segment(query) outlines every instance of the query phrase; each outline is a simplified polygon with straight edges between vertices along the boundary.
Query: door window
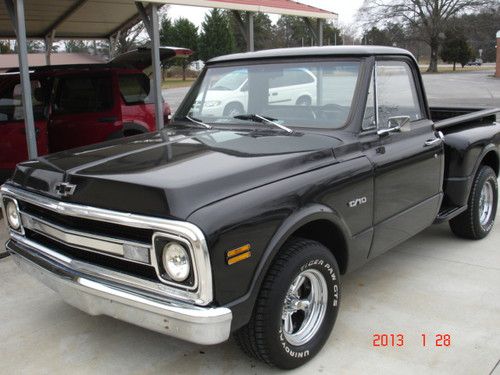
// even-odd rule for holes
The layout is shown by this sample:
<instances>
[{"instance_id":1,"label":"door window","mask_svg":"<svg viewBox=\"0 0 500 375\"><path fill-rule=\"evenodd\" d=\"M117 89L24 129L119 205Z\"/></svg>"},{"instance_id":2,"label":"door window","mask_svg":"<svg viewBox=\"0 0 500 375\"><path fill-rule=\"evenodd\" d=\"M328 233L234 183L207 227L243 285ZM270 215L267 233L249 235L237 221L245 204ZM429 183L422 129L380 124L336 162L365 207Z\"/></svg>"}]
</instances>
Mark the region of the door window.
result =
<instances>
[{"instance_id":1,"label":"door window","mask_svg":"<svg viewBox=\"0 0 500 375\"><path fill-rule=\"evenodd\" d=\"M418 97L412 72L410 67L407 63L400 61L382 61L376 63L376 94L378 109L378 128L386 128L388 123L389 118L397 116L409 116L411 121L421 120L423 116Z\"/></svg>"},{"instance_id":2,"label":"door window","mask_svg":"<svg viewBox=\"0 0 500 375\"><path fill-rule=\"evenodd\" d=\"M60 79L54 107L55 113L64 114L82 113L95 112L101 112L112 108L113 104L110 77L104 76L96 76L92 77L80 76L68 77Z\"/></svg>"},{"instance_id":3,"label":"door window","mask_svg":"<svg viewBox=\"0 0 500 375\"><path fill-rule=\"evenodd\" d=\"M362 129L365 130L375 129L377 126L376 115L375 106L376 108L374 83L375 79L374 73L372 73L372 77L371 79L367 97L367 101L364 114L362 125Z\"/></svg>"},{"instance_id":4,"label":"door window","mask_svg":"<svg viewBox=\"0 0 500 375\"><path fill-rule=\"evenodd\" d=\"M5 87L5 88L0 95L0 122L13 121L20 121L24 120L24 115L22 97L22 87L17 78L10 81L7 77L0 85ZM33 108L34 119L39 120L45 118L46 112L47 95L44 94L48 91L46 83L36 79L31 79L31 89Z\"/></svg>"},{"instance_id":5,"label":"door window","mask_svg":"<svg viewBox=\"0 0 500 375\"><path fill-rule=\"evenodd\" d=\"M149 97L150 89L150 83L149 79L146 75L142 74L132 74L128 75L119 75L119 83L120 91L124 100L128 104L141 104L150 103Z\"/></svg>"}]
</instances>

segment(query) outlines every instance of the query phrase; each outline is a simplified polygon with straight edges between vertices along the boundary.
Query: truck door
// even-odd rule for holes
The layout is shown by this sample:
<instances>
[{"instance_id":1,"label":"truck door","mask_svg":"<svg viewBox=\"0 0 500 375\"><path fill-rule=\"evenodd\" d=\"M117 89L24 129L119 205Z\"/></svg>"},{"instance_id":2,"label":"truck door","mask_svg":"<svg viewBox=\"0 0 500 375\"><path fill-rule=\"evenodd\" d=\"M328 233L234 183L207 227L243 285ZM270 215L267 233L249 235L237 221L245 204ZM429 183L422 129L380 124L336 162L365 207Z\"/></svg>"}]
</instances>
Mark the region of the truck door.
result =
<instances>
[{"instance_id":1,"label":"truck door","mask_svg":"<svg viewBox=\"0 0 500 375\"><path fill-rule=\"evenodd\" d=\"M50 146L51 152L59 151L104 141L113 133L121 129L122 124L120 120L119 105L114 98L111 73L107 72L99 73L84 72L76 75L67 75L56 77L55 90L55 96L53 102L53 110L49 125Z\"/></svg>"},{"instance_id":2,"label":"truck door","mask_svg":"<svg viewBox=\"0 0 500 375\"><path fill-rule=\"evenodd\" d=\"M17 163L27 160L28 156L24 118L24 113L22 103L22 92L21 85L19 81L19 74L13 75L6 75L0 78L0 180L11 175ZM43 93L48 92L48 81L44 79L31 77L31 86L33 107L38 155L44 155L48 153L47 123L47 96Z\"/></svg>"},{"instance_id":3,"label":"truck door","mask_svg":"<svg viewBox=\"0 0 500 375\"><path fill-rule=\"evenodd\" d=\"M442 188L444 165L444 154L442 140L435 134L432 121L428 119L423 100L423 92L408 61L381 60L376 62L363 124L364 131L373 134L367 146L367 155L374 165L374 236L369 257L375 256L397 245L432 224L438 212L442 198ZM404 124L400 130L390 131L388 128Z\"/></svg>"}]
</instances>

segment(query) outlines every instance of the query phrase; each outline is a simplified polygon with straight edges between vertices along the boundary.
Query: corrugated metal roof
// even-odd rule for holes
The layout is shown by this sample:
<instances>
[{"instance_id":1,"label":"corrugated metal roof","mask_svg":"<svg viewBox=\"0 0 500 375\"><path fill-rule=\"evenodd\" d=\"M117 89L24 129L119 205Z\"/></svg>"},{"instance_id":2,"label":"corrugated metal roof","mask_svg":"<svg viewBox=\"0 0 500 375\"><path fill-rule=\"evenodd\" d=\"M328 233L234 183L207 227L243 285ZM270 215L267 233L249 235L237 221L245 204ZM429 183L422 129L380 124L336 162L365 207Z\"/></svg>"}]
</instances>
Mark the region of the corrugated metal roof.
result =
<instances>
[{"instance_id":1,"label":"corrugated metal roof","mask_svg":"<svg viewBox=\"0 0 500 375\"><path fill-rule=\"evenodd\" d=\"M108 38L127 25L134 24L140 20L134 0L25 0L26 30L28 38L43 38L51 33L54 28L56 30L55 37L60 39L69 38ZM219 8L268 13L284 14L316 18L335 19L337 14L289 0L153 0L147 0L143 3L155 2L159 4L186 5L211 8L217 7ZM4 1L0 1L0 38L16 38Z\"/></svg>"},{"instance_id":2,"label":"corrugated metal roof","mask_svg":"<svg viewBox=\"0 0 500 375\"><path fill-rule=\"evenodd\" d=\"M53 53L51 56L51 65L62 65L85 64L102 64L106 60L101 56L97 56L81 53ZM19 65L19 59L17 54L0 54L0 70L5 70L11 68L17 68ZM28 62L30 67L45 66L46 64L46 57L44 53L30 53L28 56Z\"/></svg>"},{"instance_id":3,"label":"corrugated metal roof","mask_svg":"<svg viewBox=\"0 0 500 375\"><path fill-rule=\"evenodd\" d=\"M336 20L337 14L329 11L290 0L172 0L155 0L154 2L182 5L189 5L203 7L232 9L246 11L292 15L315 18L332 19Z\"/></svg>"}]
</instances>

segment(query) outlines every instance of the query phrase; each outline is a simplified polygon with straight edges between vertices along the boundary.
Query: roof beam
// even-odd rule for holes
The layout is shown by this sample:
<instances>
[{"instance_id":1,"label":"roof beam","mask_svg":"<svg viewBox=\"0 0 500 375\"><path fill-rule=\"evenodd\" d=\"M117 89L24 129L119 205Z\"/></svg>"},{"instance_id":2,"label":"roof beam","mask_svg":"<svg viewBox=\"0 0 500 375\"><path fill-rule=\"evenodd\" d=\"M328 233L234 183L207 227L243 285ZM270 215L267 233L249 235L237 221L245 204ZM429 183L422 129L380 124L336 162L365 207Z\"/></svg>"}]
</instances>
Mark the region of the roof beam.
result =
<instances>
[{"instance_id":1,"label":"roof beam","mask_svg":"<svg viewBox=\"0 0 500 375\"><path fill-rule=\"evenodd\" d=\"M148 32L150 38L152 39L153 35L153 31L150 17L149 17L145 8L142 2L135 2L137 8L140 16L141 17L147 32Z\"/></svg>"},{"instance_id":2,"label":"roof beam","mask_svg":"<svg viewBox=\"0 0 500 375\"><path fill-rule=\"evenodd\" d=\"M64 22L75 13L84 5L89 1L87 0L79 0L74 4L58 18L47 28L44 30L43 35L44 37L47 36L52 33L53 30L55 30Z\"/></svg>"},{"instance_id":3,"label":"roof beam","mask_svg":"<svg viewBox=\"0 0 500 375\"><path fill-rule=\"evenodd\" d=\"M14 0L4 0L4 2L12 24L13 24L14 31L16 35L16 39L18 34L18 29L16 13L15 8L13 1Z\"/></svg>"},{"instance_id":4,"label":"roof beam","mask_svg":"<svg viewBox=\"0 0 500 375\"><path fill-rule=\"evenodd\" d=\"M107 36L107 38L111 37L118 33L119 31L128 29L141 21L142 21L142 19L141 15L138 10L138 12L111 31ZM146 13L146 15L150 14L151 4L147 4L149 5L143 6ZM158 10L160 10L163 5L161 4L157 4L158 6ZM147 25L146 28L147 30Z\"/></svg>"}]
</instances>

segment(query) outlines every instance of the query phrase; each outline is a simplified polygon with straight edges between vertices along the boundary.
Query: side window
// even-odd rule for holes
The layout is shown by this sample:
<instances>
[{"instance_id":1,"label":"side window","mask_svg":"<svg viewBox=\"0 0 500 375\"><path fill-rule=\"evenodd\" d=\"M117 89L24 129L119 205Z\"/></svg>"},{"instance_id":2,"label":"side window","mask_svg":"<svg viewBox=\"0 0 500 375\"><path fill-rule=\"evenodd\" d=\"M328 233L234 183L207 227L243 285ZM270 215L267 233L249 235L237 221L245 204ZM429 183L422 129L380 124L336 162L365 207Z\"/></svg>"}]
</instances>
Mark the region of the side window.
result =
<instances>
[{"instance_id":1,"label":"side window","mask_svg":"<svg viewBox=\"0 0 500 375\"><path fill-rule=\"evenodd\" d=\"M0 121L20 121L24 120L24 116L22 96L22 88L20 83L16 80L16 81L7 86L7 88L0 94ZM31 88L34 120L39 120L45 117L45 105L47 101L44 93L46 89L46 82L42 88L42 81L35 79L31 79Z\"/></svg>"},{"instance_id":2,"label":"side window","mask_svg":"<svg viewBox=\"0 0 500 375\"><path fill-rule=\"evenodd\" d=\"M416 88L411 69L407 63L399 61L382 61L377 63L376 68L376 80L377 88L376 92L378 108L378 127L383 128L387 127L388 119L395 116L409 116L411 121L421 120L423 116L419 102Z\"/></svg>"},{"instance_id":3,"label":"side window","mask_svg":"<svg viewBox=\"0 0 500 375\"><path fill-rule=\"evenodd\" d=\"M119 86L121 94L126 104L142 104L148 101L147 99L150 91L150 82L148 77L144 75L140 74L134 74L130 75L119 75Z\"/></svg>"},{"instance_id":4,"label":"side window","mask_svg":"<svg viewBox=\"0 0 500 375\"><path fill-rule=\"evenodd\" d=\"M76 76L74 77L67 77L60 79L55 104L55 112L62 114L84 113L93 112L101 112L112 108L113 102L111 88L111 79L107 76L96 76L92 77L84 76Z\"/></svg>"},{"instance_id":5,"label":"side window","mask_svg":"<svg viewBox=\"0 0 500 375\"><path fill-rule=\"evenodd\" d=\"M367 101L364 114L362 125L362 130L368 130L375 129L377 126L375 107L376 106L375 99L375 92L374 87L375 77L373 72L372 75L368 93L367 97Z\"/></svg>"}]
</instances>

